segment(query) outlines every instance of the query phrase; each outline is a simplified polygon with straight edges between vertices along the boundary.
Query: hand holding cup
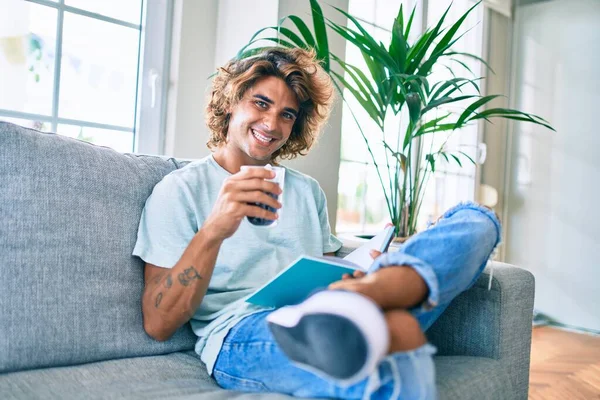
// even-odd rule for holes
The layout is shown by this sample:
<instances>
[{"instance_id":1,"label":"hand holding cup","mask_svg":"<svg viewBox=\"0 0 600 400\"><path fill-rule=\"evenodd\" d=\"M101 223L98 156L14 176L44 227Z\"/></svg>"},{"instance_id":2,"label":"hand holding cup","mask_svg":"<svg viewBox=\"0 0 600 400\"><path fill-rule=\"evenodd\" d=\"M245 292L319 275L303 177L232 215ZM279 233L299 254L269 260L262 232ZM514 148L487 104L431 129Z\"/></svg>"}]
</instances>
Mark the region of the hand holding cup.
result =
<instances>
[{"instance_id":1,"label":"hand holding cup","mask_svg":"<svg viewBox=\"0 0 600 400\"><path fill-rule=\"evenodd\" d=\"M274 167L268 164L264 167L246 166L242 166L242 171L254 169L264 169L275 172L275 176L267 181L276 183L282 191L284 183L285 169L281 167ZM272 219L252 216L248 215L248 221L255 226L268 227L273 227L277 225L277 219ZM259 202L255 202L251 204L273 213L276 213L279 219L281 216L281 211L269 205L269 203ZM282 202L280 198L280 192L266 192L267 195L278 201L282 206Z\"/></svg>"},{"instance_id":2,"label":"hand holding cup","mask_svg":"<svg viewBox=\"0 0 600 400\"><path fill-rule=\"evenodd\" d=\"M212 238L223 240L233 235L240 225L244 217L273 221L278 219L277 211L283 206L277 199L267 193L281 196L282 190L278 184L269 180L276 179L276 172L263 167L253 167L247 168L243 167L241 171L226 179L222 186L219 194L211 213L207 218L203 226ZM257 203L265 205L270 208L256 206Z\"/></svg>"}]
</instances>

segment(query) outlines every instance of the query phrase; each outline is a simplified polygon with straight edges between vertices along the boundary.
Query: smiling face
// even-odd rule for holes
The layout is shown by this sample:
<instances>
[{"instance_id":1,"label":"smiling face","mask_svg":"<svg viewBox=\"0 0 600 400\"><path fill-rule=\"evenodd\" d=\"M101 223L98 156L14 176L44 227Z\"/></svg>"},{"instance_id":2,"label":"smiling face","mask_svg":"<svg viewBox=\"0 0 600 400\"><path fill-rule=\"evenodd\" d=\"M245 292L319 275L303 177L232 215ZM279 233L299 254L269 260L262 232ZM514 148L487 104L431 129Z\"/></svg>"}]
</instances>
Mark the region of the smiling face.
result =
<instances>
[{"instance_id":1,"label":"smiling face","mask_svg":"<svg viewBox=\"0 0 600 400\"><path fill-rule=\"evenodd\" d=\"M226 158L228 163L243 165L264 165L271 162L273 154L286 143L290 136L299 111L299 105L295 94L281 78L269 76L257 80L253 86L247 90L240 101L232 107L225 146L215 153L215 157L219 153Z\"/></svg>"}]
</instances>

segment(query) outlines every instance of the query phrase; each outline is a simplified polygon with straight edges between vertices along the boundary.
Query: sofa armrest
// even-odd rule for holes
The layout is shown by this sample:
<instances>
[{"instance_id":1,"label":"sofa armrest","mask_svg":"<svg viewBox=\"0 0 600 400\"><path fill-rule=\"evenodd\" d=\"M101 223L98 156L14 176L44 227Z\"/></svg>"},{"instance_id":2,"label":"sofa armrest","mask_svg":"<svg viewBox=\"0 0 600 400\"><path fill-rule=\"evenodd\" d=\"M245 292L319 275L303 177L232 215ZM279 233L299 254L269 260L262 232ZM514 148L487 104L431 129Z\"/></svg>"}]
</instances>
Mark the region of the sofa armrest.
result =
<instances>
[{"instance_id":1,"label":"sofa armrest","mask_svg":"<svg viewBox=\"0 0 600 400\"><path fill-rule=\"evenodd\" d=\"M512 380L515 399L527 399L528 391L534 293L534 277L530 272L508 264L493 262L493 276L491 290L488 290L490 267L489 265L474 286L457 297L437 321L427 332L428 340L438 348L438 355L458 355L486 357L496 359L503 363Z\"/></svg>"}]
</instances>

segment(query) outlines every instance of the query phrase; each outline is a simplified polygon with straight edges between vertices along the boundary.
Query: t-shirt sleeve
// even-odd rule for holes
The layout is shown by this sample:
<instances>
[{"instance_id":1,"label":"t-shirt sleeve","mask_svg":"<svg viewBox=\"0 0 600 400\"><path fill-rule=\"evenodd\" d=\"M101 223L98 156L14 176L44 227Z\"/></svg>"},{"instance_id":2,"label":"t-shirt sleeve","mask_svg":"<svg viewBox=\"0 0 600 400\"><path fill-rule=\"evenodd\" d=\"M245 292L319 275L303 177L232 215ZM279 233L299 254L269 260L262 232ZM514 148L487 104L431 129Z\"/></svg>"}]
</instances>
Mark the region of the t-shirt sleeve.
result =
<instances>
[{"instance_id":1,"label":"t-shirt sleeve","mask_svg":"<svg viewBox=\"0 0 600 400\"><path fill-rule=\"evenodd\" d=\"M139 257L146 262L160 267L171 268L176 264L198 230L196 216L191 206L192 202L191 193L182 179L170 173L157 184L148 198L143 209L139 225L136 244L132 254Z\"/></svg>"},{"instance_id":2,"label":"t-shirt sleeve","mask_svg":"<svg viewBox=\"0 0 600 400\"><path fill-rule=\"evenodd\" d=\"M318 212L322 234L323 240L323 253L327 253L334 252L338 250L342 247L342 243L336 236L332 234L329 222L327 207L327 202L325 194L321 187L317 183L317 191L316 195Z\"/></svg>"}]
</instances>

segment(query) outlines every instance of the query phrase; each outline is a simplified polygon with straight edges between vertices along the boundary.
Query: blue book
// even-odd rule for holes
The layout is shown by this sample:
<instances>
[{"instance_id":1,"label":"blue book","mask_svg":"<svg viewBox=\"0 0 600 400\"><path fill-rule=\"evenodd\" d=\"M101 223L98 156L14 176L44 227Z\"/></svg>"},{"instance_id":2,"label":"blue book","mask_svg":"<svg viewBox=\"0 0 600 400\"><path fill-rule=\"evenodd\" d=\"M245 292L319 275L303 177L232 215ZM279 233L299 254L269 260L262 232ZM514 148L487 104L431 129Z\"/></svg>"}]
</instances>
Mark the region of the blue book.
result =
<instances>
[{"instance_id":1,"label":"blue book","mask_svg":"<svg viewBox=\"0 0 600 400\"><path fill-rule=\"evenodd\" d=\"M277 308L302 302L310 293L320 288L326 288L330 284L342 279L342 275L347 273L351 274L356 270L366 272L373 261L369 254L370 250L375 249L382 252L386 251L393 237L394 227L389 225L380 233L344 258L340 258L328 256L315 257L309 256L302 256L251 295L246 301L257 305Z\"/></svg>"}]
</instances>

